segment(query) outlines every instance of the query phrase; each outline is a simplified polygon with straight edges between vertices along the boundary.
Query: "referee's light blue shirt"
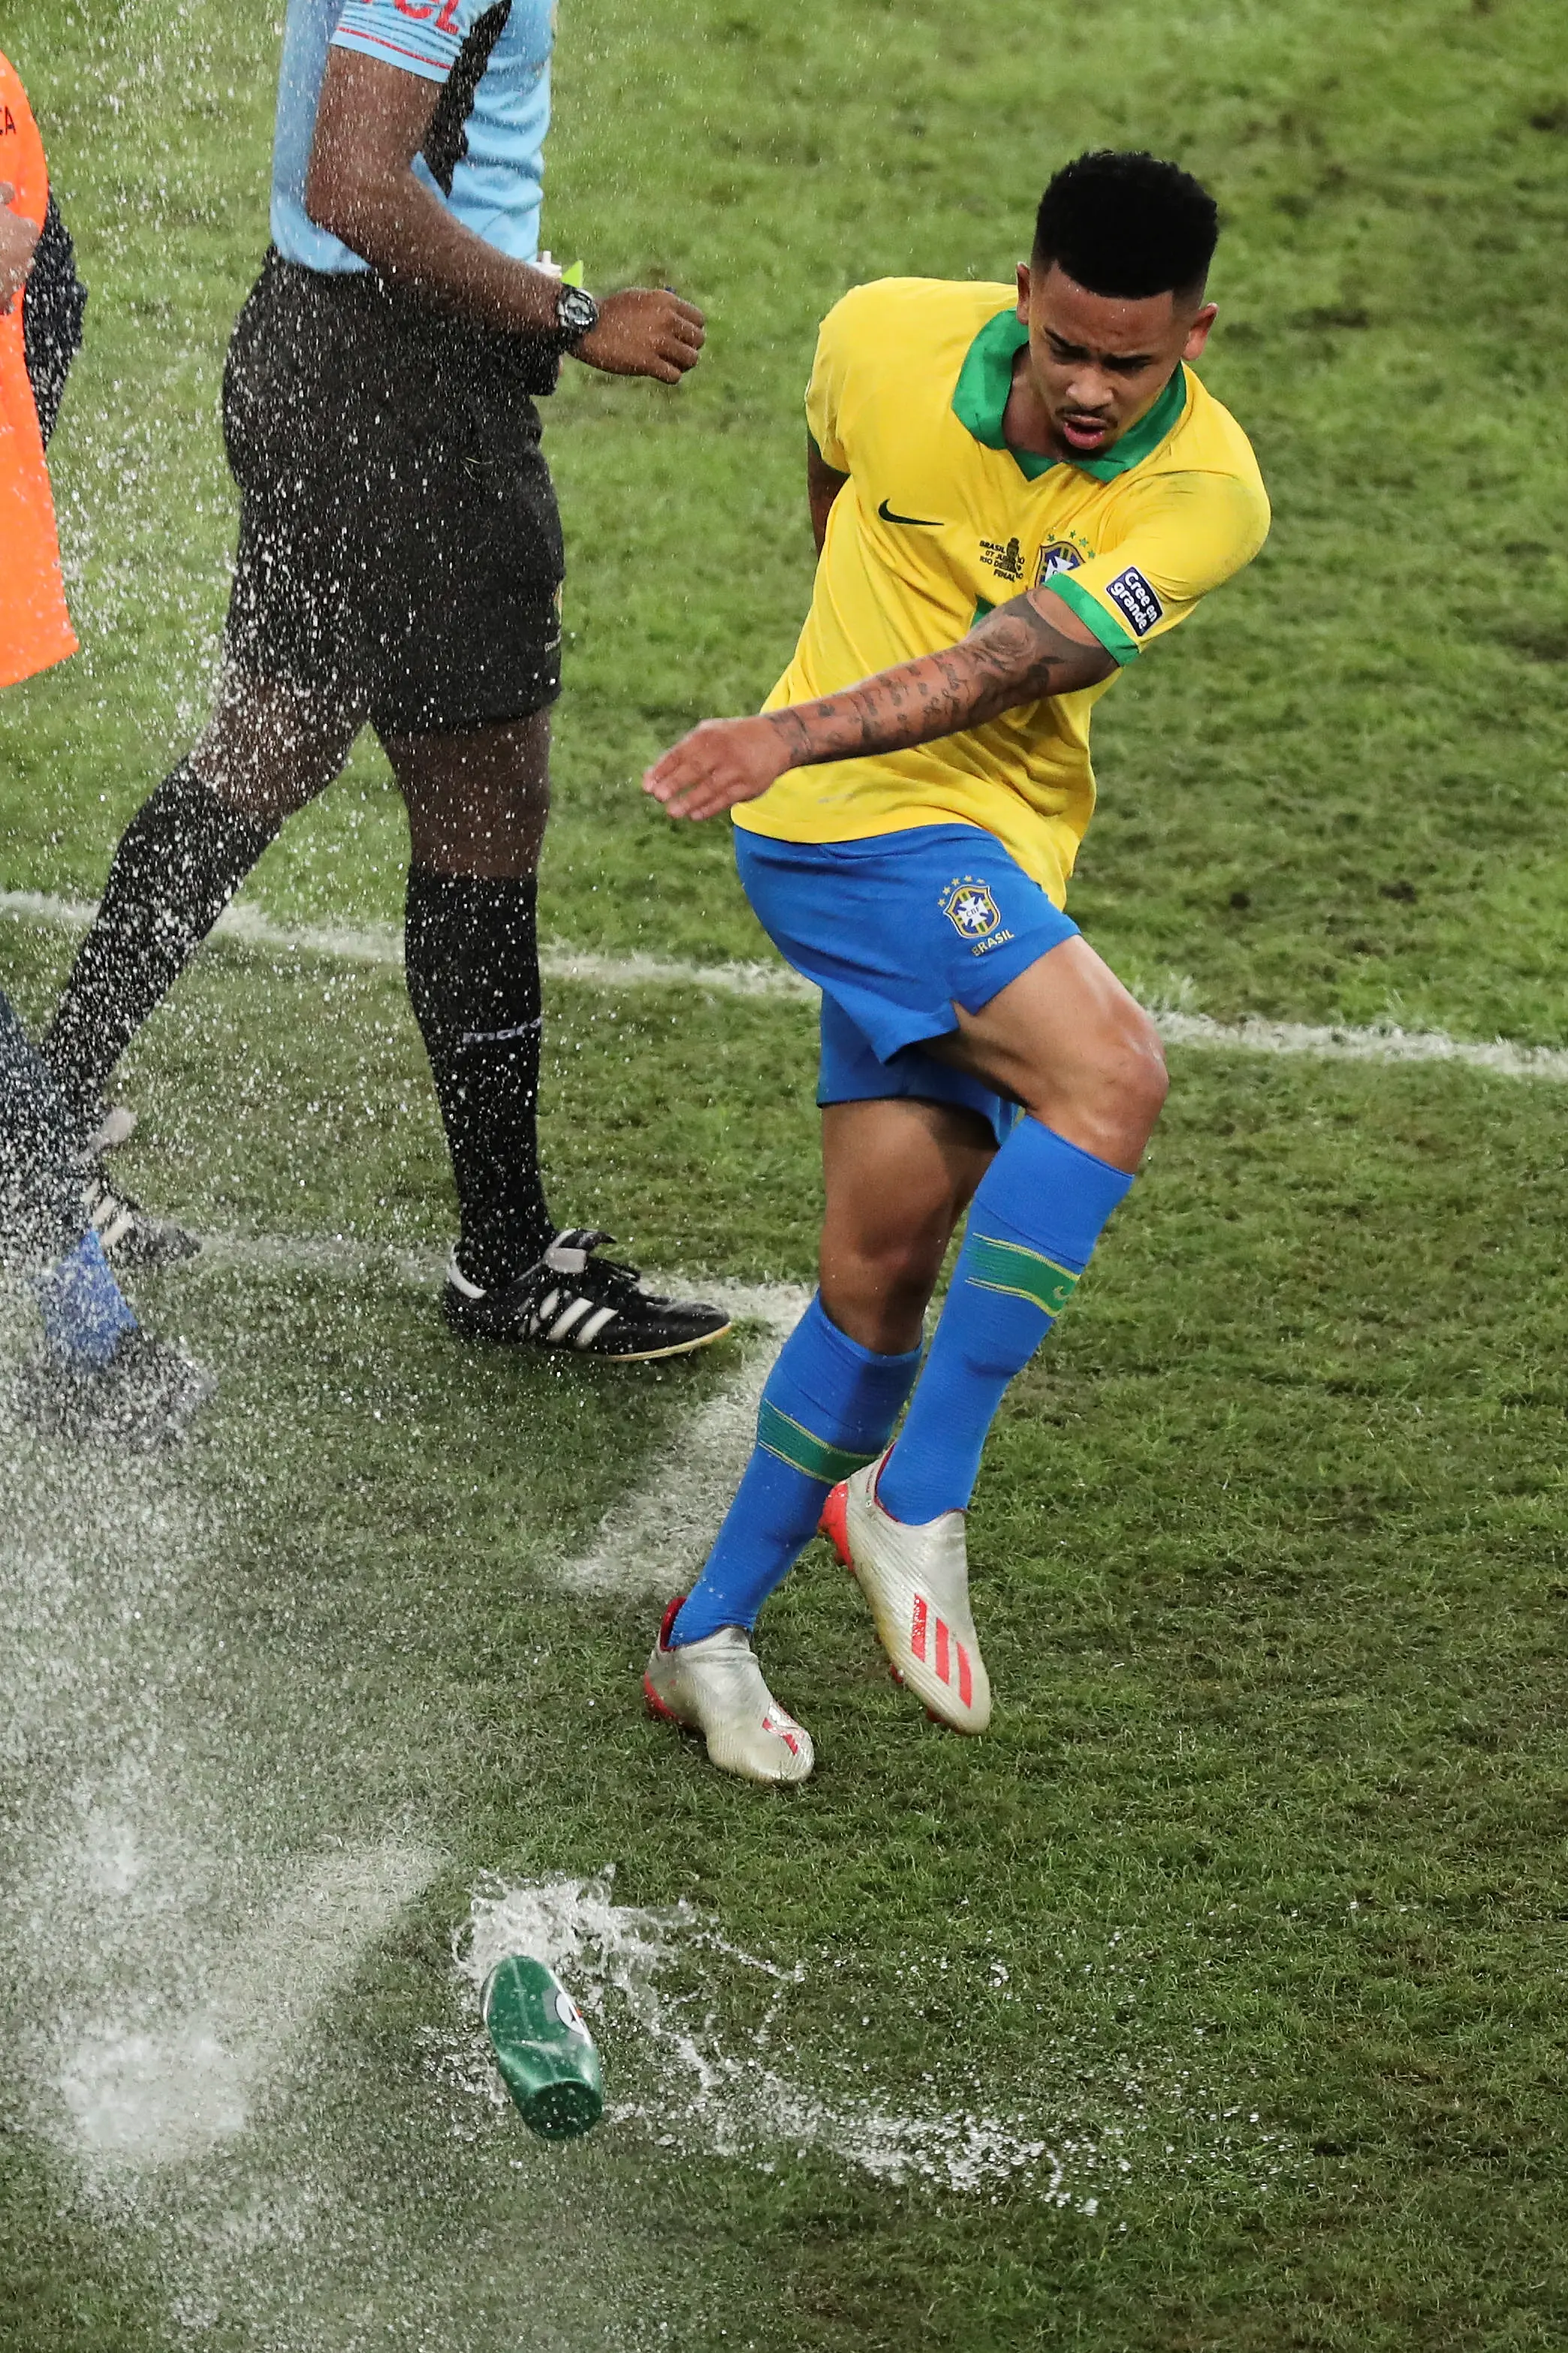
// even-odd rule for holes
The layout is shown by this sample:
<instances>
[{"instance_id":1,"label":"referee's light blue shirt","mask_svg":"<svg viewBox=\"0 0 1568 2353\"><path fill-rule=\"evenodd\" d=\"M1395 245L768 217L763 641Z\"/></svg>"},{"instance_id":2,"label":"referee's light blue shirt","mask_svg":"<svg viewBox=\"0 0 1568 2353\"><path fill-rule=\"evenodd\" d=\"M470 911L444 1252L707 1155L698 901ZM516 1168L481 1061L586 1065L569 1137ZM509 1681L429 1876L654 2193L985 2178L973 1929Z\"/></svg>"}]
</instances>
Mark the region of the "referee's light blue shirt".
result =
<instances>
[{"instance_id":1,"label":"referee's light blue shirt","mask_svg":"<svg viewBox=\"0 0 1568 2353\"><path fill-rule=\"evenodd\" d=\"M466 126L467 150L456 164L450 195L442 191L421 156L412 169L464 226L512 259L530 262L537 258L542 187L542 148L550 120L550 67L555 23L552 0L289 0L284 37L275 142L271 216L272 240L286 259L320 272L360 271L368 266L343 243L310 221L304 206L305 182L329 51L334 46L351 49L434 83L444 83L468 46L470 60L505 17L477 85Z\"/></svg>"}]
</instances>

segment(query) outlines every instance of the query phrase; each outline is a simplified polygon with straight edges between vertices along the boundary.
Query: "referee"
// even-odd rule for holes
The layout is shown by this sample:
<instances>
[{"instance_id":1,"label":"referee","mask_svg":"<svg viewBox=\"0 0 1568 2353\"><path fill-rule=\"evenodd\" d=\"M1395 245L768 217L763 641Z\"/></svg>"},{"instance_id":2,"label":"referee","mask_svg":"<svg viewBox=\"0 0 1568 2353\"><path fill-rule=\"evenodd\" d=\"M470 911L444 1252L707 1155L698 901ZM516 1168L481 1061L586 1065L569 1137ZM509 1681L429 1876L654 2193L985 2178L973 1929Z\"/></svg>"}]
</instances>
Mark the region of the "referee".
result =
<instances>
[{"instance_id":1,"label":"referee","mask_svg":"<svg viewBox=\"0 0 1568 2353\"><path fill-rule=\"evenodd\" d=\"M440 1101L462 1213L444 1302L449 1322L474 1336L633 1359L686 1353L728 1328L721 1309L657 1298L599 1250L608 1235L554 1226L539 1174L536 1129L541 1018L535 879L549 802L550 708L560 687L562 534L534 400L553 390L563 353L602 371L678 385L702 350L702 314L668 290L627 290L597 301L536 263L552 36L552 0L289 0L281 69L268 254L233 335L223 389L226 447L242 496L239 539L216 708L205 735L138 813L118 846L99 912L43 1045L84 1137L92 1133L110 1071L281 826L336 778L362 726L375 729L405 802L411 841L405 935L407 982Z\"/></svg>"}]
</instances>

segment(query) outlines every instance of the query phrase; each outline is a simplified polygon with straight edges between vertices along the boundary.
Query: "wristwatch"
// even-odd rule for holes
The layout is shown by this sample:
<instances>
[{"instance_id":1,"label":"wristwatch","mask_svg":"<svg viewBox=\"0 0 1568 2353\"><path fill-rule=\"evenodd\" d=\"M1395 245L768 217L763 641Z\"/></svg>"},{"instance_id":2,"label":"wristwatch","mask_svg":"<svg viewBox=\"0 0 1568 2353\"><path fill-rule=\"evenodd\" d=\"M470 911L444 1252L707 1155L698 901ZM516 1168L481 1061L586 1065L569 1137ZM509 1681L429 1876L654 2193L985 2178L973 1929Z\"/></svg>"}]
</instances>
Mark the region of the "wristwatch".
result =
<instances>
[{"instance_id":1,"label":"wristwatch","mask_svg":"<svg viewBox=\"0 0 1568 2353\"><path fill-rule=\"evenodd\" d=\"M555 332L562 350L571 350L596 326L599 317L599 308L592 296L580 287L563 283L558 290L555 310Z\"/></svg>"}]
</instances>

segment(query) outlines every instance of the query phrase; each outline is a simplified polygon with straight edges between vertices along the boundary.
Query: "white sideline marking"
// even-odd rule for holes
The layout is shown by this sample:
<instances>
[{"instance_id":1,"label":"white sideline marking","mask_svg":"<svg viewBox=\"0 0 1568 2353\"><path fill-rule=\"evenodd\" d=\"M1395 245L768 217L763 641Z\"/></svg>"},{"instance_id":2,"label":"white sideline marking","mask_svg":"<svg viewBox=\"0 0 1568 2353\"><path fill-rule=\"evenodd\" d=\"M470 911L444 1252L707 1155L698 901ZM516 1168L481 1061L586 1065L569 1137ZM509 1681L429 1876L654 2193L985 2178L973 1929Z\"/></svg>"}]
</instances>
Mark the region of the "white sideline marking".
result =
<instances>
[{"instance_id":1,"label":"white sideline marking","mask_svg":"<svg viewBox=\"0 0 1568 2353\"><path fill-rule=\"evenodd\" d=\"M546 946L541 952L541 967L543 977L609 988L668 986L699 987L745 997L768 997L815 1005L820 1000L817 988L785 965L734 961L707 965L640 955L624 957Z\"/></svg>"},{"instance_id":2,"label":"white sideline marking","mask_svg":"<svg viewBox=\"0 0 1568 2353\"><path fill-rule=\"evenodd\" d=\"M1156 1005L1150 1010L1161 1035L1170 1045L1262 1054L1386 1063L1451 1063L1499 1076L1568 1082L1568 1049L1526 1046L1507 1039L1467 1040L1438 1031L1407 1031L1395 1025L1308 1025L1248 1016L1235 1023ZM817 989L782 964L735 962L710 965L638 955L623 957L556 946L542 950L541 966L545 977L609 989L689 986L737 996L816 1003ZM242 944L284 953L304 953L392 969L403 968L401 935L390 929L279 925L247 904L226 910L216 931ZM16 890L0 892L0 914L73 929L86 928L95 912L91 903Z\"/></svg>"},{"instance_id":3,"label":"white sideline marking","mask_svg":"<svg viewBox=\"0 0 1568 2353\"><path fill-rule=\"evenodd\" d=\"M201 1274L205 1267L237 1266L268 1270L343 1275L379 1274L417 1287L428 1287L444 1278L447 1254L437 1249L405 1249L342 1237L230 1232L203 1234L201 1254L179 1268L183 1279ZM781 1339L804 1311L811 1293L798 1285L747 1282L644 1270L646 1286L656 1293L684 1292L725 1308L733 1319L778 1327Z\"/></svg>"},{"instance_id":4,"label":"white sideline marking","mask_svg":"<svg viewBox=\"0 0 1568 2353\"><path fill-rule=\"evenodd\" d=\"M8 891L0 893L0 913L11 917L71 929L85 929L90 923L96 911L94 904L84 901L69 900L31 891Z\"/></svg>"},{"instance_id":5,"label":"white sideline marking","mask_svg":"<svg viewBox=\"0 0 1568 2353\"><path fill-rule=\"evenodd\" d=\"M624 957L550 945L542 949L541 966L546 978L611 989L664 986L698 987L740 997L773 997L815 1003L818 991L781 963L731 961L710 965L637 954ZM402 934L387 926L359 928L276 923L248 903L227 908L215 927L217 934L247 945L283 953L303 953L384 968L403 969ZM86 929L96 912L92 903L29 892L0 892L0 914L73 930Z\"/></svg>"},{"instance_id":6,"label":"white sideline marking","mask_svg":"<svg viewBox=\"0 0 1568 2353\"><path fill-rule=\"evenodd\" d=\"M1221 1048L1262 1054L1389 1063L1453 1063L1500 1076L1568 1082L1568 1050L1521 1045L1501 1038L1489 1041L1458 1039L1442 1031L1406 1031L1394 1025L1320 1026L1274 1021L1250 1015L1237 1024L1222 1024L1210 1017L1156 1008L1152 1018L1167 1043L1202 1048Z\"/></svg>"},{"instance_id":7,"label":"white sideline marking","mask_svg":"<svg viewBox=\"0 0 1568 2353\"><path fill-rule=\"evenodd\" d=\"M313 1273L337 1277L375 1275L424 1289L441 1281L447 1262L445 1255L436 1249L401 1249L392 1245L356 1241L346 1237L226 1232L202 1234L200 1255L180 1266L181 1276L187 1279L232 1265L264 1271Z\"/></svg>"},{"instance_id":8,"label":"white sideline marking","mask_svg":"<svg viewBox=\"0 0 1568 2353\"><path fill-rule=\"evenodd\" d=\"M589 1550L561 1567L556 1580L570 1591L666 1599L687 1586L706 1556L753 1448L760 1394L784 1340L806 1308L811 1293L798 1286L767 1286L743 1293L739 1286L701 1286L733 1313L765 1324L765 1337L746 1349L733 1376L677 1434L671 1450L639 1488L630 1491L607 1513Z\"/></svg>"}]
</instances>

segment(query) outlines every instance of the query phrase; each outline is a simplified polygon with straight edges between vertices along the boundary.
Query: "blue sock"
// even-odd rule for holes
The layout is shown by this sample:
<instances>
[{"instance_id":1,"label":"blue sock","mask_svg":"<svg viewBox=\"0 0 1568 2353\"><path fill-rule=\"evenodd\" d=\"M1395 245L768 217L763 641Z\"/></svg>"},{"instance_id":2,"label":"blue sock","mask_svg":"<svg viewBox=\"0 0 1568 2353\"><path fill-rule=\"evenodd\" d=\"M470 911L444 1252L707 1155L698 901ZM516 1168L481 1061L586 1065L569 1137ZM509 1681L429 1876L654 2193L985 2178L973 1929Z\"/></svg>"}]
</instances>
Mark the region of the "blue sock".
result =
<instances>
[{"instance_id":1,"label":"blue sock","mask_svg":"<svg viewBox=\"0 0 1568 2353\"><path fill-rule=\"evenodd\" d=\"M879 1499L892 1517L916 1525L969 1504L985 1439L1006 1387L1035 1352L1074 1289L1110 1214L1129 1190L1132 1179L1026 1115L1017 1122L975 1193L964 1241L927 1361L901 1433L879 1482Z\"/></svg>"},{"instance_id":2,"label":"blue sock","mask_svg":"<svg viewBox=\"0 0 1568 2353\"><path fill-rule=\"evenodd\" d=\"M89 1231L68 1256L33 1278L48 1348L57 1355L97 1368L108 1364L124 1334L136 1329L136 1321L121 1293L96 1232Z\"/></svg>"},{"instance_id":3,"label":"blue sock","mask_svg":"<svg viewBox=\"0 0 1568 2353\"><path fill-rule=\"evenodd\" d=\"M675 1645L697 1641L728 1625L751 1629L764 1600L783 1578L815 1531L828 1488L879 1453L886 1444L919 1368L921 1349L890 1357L866 1350L836 1327L816 1296L773 1366L763 1394L755 1449L702 1572L679 1614L669 1638Z\"/></svg>"}]
</instances>

